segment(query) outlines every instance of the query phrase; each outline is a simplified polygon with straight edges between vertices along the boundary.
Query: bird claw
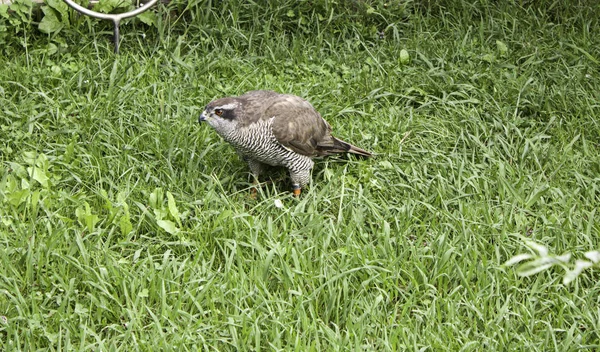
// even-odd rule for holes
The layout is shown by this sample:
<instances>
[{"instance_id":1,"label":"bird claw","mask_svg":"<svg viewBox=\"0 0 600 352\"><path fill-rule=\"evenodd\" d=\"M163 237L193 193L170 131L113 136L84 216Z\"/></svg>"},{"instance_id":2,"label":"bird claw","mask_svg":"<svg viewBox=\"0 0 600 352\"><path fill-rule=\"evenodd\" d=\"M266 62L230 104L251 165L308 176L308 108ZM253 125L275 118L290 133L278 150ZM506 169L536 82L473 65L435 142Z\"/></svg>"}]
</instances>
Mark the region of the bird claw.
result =
<instances>
[{"instance_id":1,"label":"bird claw","mask_svg":"<svg viewBox=\"0 0 600 352\"><path fill-rule=\"evenodd\" d=\"M301 187L298 185L293 185L293 193L294 197L299 197L301 193Z\"/></svg>"}]
</instances>

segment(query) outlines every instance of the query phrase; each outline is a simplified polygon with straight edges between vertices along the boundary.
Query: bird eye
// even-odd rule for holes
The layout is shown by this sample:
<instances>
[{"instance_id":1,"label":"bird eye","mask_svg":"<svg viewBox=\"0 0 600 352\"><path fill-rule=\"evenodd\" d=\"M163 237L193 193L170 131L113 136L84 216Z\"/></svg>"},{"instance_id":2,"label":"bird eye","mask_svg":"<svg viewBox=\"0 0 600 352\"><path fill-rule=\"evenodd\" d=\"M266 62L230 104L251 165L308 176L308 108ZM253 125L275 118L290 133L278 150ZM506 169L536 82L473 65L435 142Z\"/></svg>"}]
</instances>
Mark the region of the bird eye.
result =
<instances>
[{"instance_id":1,"label":"bird eye","mask_svg":"<svg viewBox=\"0 0 600 352\"><path fill-rule=\"evenodd\" d=\"M214 113L218 116L222 116L223 114L223 110L221 109L215 109Z\"/></svg>"}]
</instances>

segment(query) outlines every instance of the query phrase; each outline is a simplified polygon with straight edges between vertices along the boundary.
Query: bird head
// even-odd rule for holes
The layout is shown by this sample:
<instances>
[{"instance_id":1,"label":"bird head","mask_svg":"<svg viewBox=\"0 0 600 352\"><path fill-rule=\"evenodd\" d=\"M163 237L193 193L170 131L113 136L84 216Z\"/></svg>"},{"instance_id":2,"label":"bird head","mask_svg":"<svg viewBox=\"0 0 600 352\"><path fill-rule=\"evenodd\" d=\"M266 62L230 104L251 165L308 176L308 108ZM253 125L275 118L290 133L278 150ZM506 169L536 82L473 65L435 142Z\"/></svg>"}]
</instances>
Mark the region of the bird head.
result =
<instances>
[{"instance_id":1,"label":"bird head","mask_svg":"<svg viewBox=\"0 0 600 352\"><path fill-rule=\"evenodd\" d=\"M215 129L219 134L224 135L231 133L236 127L238 123L238 120L242 115L241 103L237 100L233 98L222 98L209 103L205 108L199 118L199 122L205 121Z\"/></svg>"}]
</instances>

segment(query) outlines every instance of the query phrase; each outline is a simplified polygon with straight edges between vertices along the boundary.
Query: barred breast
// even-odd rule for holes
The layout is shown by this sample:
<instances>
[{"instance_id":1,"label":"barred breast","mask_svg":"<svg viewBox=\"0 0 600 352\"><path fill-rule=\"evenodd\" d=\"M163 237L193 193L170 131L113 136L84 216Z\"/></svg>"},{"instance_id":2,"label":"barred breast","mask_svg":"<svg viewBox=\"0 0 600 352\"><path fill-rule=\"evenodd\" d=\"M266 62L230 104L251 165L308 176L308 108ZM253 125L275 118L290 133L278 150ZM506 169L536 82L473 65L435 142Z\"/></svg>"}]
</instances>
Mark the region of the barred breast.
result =
<instances>
[{"instance_id":1,"label":"barred breast","mask_svg":"<svg viewBox=\"0 0 600 352\"><path fill-rule=\"evenodd\" d=\"M283 146L275 137L272 130L273 118L266 120L261 120L243 128L238 128L228 135L222 137L233 146L241 155L261 162L273 166L284 166L293 171L306 170L310 170L314 164L311 158L307 156L299 154Z\"/></svg>"}]
</instances>

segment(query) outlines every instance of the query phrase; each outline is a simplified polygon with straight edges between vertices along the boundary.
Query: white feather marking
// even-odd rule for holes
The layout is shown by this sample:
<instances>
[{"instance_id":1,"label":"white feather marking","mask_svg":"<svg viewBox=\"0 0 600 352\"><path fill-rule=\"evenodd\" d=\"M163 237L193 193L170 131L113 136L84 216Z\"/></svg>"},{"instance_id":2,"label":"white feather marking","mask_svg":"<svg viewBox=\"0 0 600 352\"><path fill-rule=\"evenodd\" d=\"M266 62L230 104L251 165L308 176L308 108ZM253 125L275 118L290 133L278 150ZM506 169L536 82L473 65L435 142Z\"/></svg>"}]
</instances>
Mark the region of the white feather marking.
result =
<instances>
[{"instance_id":1,"label":"white feather marking","mask_svg":"<svg viewBox=\"0 0 600 352\"><path fill-rule=\"evenodd\" d=\"M224 105L215 107L215 109L218 109L229 110L233 109L237 107L237 103L229 103Z\"/></svg>"}]
</instances>

